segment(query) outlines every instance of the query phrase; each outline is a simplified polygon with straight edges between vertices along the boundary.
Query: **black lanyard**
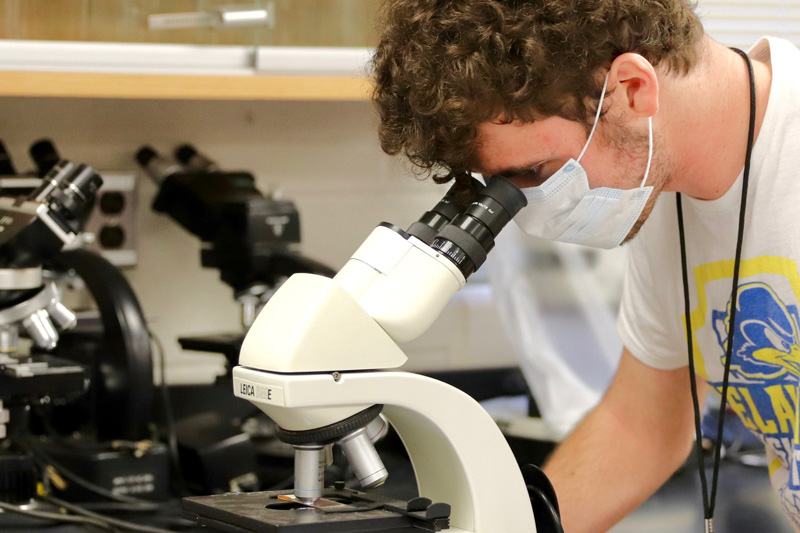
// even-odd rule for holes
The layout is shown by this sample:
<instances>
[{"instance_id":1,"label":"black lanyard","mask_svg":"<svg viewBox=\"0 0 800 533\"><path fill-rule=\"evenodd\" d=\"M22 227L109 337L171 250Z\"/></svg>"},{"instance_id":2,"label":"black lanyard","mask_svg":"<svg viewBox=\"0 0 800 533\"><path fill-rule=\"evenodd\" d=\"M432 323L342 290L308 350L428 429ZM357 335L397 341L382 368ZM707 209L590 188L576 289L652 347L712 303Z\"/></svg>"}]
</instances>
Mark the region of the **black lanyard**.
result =
<instances>
[{"instance_id":1,"label":"black lanyard","mask_svg":"<svg viewBox=\"0 0 800 533\"><path fill-rule=\"evenodd\" d=\"M743 176L737 239L731 296L731 306L725 364L722 387L717 436L715 445L713 474L710 497L708 493L702 445L701 419L694 363L693 341L689 297L689 291L681 194L676 194L680 242L688 352L689 366L695 422L696 449L700 479L703 495L703 503L706 533L713 533L713 518L719 469L722 438L726 408L727 393L733 349L733 341L736 329L736 314L740 265L751 157L754 140L756 109L755 80L751 61L745 52L736 48L732 49L743 57L747 65L750 83L750 116L746 156Z\"/></svg>"}]
</instances>

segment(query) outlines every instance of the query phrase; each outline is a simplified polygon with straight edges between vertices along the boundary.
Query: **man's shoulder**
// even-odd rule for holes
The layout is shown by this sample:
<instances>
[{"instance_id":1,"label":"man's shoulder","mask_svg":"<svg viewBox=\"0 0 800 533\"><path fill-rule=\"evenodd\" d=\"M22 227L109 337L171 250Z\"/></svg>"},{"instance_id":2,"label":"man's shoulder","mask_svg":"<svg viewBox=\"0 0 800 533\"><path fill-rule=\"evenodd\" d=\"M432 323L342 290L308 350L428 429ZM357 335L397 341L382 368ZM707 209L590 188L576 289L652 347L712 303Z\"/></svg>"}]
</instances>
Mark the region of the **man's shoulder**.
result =
<instances>
[{"instance_id":1,"label":"man's shoulder","mask_svg":"<svg viewBox=\"0 0 800 533\"><path fill-rule=\"evenodd\" d=\"M771 37L763 37L750 49L749 54L752 59L763 62L770 65L773 75L773 81L777 81L778 83L787 82L796 84L800 79L800 69L797 68L800 61L800 49L792 42L783 38Z\"/></svg>"},{"instance_id":2,"label":"man's shoulder","mask_svg":"<svg viewBox=\"0 0 800 533\"><path fill-rule=\"evenodd\" d=\"M800 48L790 40L782 38L769 36L764 36L754 47L754 48L758 47L762 42L766 42L773 53L795 55L800 55Z\"/></svg>"}]
</instances>

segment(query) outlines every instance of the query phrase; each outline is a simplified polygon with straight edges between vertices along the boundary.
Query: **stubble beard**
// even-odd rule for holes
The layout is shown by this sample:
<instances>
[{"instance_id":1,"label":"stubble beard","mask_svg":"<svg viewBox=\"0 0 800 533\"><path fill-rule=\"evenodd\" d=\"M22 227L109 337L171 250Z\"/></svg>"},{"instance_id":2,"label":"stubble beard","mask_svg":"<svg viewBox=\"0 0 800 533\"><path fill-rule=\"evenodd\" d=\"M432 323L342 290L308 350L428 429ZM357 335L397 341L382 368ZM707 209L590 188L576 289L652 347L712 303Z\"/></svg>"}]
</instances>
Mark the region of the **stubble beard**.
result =
<instances>
[{"instance_id":1,"label":"stubble beard","mask_svg":"<svg viewBox=\"0 0 800 533\"><path fill-rule=\"evenodd\" d=\"M638 181L637 186L641 183L647 163L649 148L649 137L647 133L636 132L624 125L609 123L602 141L609 146L620 156L618 160L630 159L631 174L638 174ZM673 171L662 149L661 136L654 132L653 139L653 156L647 181L643 186L651 186L653 189L639 217L621 244L625 244L634 239L650 215L661 192L672 180Z\"/></svg>"},{"instance_id":2,"label":"stubble beard","mask_svg":"<svg viewBox=\"0 0 800 533\"><path fill-rule=\"evenodd\" d=\"M650 215L661 192L672 180L672 171L667 160L660 151L656 151L658 145L654 137L654 149L653 160L651 164L651 171L646 186L652 186L653 189L639 217L621 244L625 244L634 239Z\"/></svg>"}]
</instances>

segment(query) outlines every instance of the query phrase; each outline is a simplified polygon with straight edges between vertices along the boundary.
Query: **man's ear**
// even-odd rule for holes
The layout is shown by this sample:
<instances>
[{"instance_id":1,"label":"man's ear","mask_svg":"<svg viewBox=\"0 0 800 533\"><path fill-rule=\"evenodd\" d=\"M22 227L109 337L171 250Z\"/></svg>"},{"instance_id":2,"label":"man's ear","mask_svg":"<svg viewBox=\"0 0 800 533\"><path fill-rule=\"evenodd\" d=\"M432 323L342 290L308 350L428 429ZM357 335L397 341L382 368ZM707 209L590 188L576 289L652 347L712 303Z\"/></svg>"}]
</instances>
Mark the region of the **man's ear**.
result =
<instances>
[{"instance_id":1,"label":"man's ear","mask_svg":"<svg viewBox=\"0 0 800 533\"><path fill-rule=\"evenodd\" d=\"M609 86L614 88L612 95L620 113L631 118L651 117L655 115L659 108L659 85L656 70L648 60L636 53L624 53L617 57L612 63L609 75Z\"/></svg>"}]
</instances>

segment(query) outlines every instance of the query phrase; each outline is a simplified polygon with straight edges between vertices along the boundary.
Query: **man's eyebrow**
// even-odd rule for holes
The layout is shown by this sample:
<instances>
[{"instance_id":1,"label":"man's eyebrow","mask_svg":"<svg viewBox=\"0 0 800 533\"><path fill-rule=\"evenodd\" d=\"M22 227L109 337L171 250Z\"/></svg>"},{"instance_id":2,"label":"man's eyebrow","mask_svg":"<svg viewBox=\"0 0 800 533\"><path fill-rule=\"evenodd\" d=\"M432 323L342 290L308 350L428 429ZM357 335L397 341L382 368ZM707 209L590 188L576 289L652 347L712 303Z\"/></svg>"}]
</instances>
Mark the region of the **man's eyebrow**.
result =
<instances>
[{"instance_id":1,"label":"man's eyebrow","mask_svg":"<svg viewBox=\"0 0 800 533\"><path fill-rule=\"evenodd\" d=\"M507 178L517 176L523 174L540 165L545 161L541 160L538 160L528 164L511 167L493 173L490 175L500 175Z\"/></svg>"}]
</instances>

